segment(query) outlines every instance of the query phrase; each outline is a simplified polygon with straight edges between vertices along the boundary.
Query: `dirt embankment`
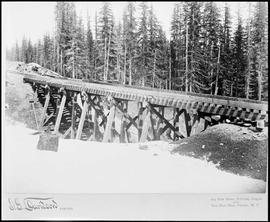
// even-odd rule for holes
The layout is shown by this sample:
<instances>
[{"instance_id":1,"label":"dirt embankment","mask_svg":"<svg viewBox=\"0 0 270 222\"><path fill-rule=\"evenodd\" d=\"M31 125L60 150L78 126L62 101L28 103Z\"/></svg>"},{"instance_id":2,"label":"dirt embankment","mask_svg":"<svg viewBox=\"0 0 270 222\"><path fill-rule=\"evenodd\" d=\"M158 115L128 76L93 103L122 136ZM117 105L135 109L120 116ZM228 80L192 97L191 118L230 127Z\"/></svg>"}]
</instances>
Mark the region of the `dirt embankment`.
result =
<instances>
[{"instance_id":1,"label":"dirt embankment","mask_svg":"<svg viewBox=\"0 0 270 222\"><path fill-rule=\"evenodd\" d=\"M267 169L268 136L268 128L261 132L256 132L253 127L248 128L227 124L220 124L209 128L205 131L201 133L174 143L177 147L172 150L172 153L178 153L182 155L192 156L196 158L205 159L212 162L217 165L220 169L242 175L266 181Z\"/></svg>"},{"instance_id":2,"label":"dirt embankment","mask_svg":"<svg viewBox=\"0 0 270 222\"><path fill-rule=\"evenodd\" d=\"M32 106L29 101L36 98L35 94L29 84L23 84L23 75L14 74L6 71L5 76L5 116L14 120L22 122L26 124L28 128L36 129L36 124L34 116L34 111ZM7 65L7 69L11 70L15 70L17 62L8 62ZM35 108L37 119L41 114L41 107L37 104L35 104Z\"/></svg>"}]
</instances>

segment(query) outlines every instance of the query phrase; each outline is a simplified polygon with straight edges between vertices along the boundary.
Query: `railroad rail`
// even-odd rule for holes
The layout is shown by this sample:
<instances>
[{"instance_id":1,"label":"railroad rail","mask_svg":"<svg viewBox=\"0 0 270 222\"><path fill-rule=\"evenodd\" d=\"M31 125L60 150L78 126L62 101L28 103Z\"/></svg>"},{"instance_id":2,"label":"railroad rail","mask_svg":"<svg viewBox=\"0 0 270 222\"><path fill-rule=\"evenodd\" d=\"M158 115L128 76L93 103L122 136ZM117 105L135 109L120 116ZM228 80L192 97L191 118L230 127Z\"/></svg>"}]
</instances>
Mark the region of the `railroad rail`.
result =
<instances>
[{"instance_id":1,"label":"railroad rail","mask_svg":"<svg viewBox=\"0 0 270 222\"><path fill-rule=\"evenodd\" d=\"M34 73L20 73L24 76L24 82L30 84L34 90L41 91L38 95L44 106L44 112L48 114L48 107L50 103L54 104L55 110L54 114L56 131L58 131L64 109L68 110L70 116L74 116L74 110L73 105L77 110L76 115L80 115L80 121L76 125L76 121L73 123L69 123L70 127L64 134L66 137L68 133L77 134L76 138L80 138L84 127L85 118L92 124L95 132L100 131L99 127L103 125L104 130L104 135L102 141L112 141L112 134L116 134L120 136L120 141L129 141L124 135L131 126L133 126L138 129L138 141L145 141L151 139L160 139L161 135L169 130L174 133L174 139L178 138L183 138L192 134L192 128L196 128L196 126L201 119L204 119L206 126L210 124L209 116L219 115L220 119L231 118L243 120L249 120L254 122L261 121L268 124L268 101L259 101L240 98L209 95L194 93L144 87L128 86L117 84L97 82L88 82L76 79L61 78L56 78L38 75ZM116 109L122 113L124 118L121 127L120 132L115 132L114 125L115 111ZM139 112L135 117L131 117L128 113L128 101L137 102ZM173 120L167 120L164 116L164 108L174 109L174 116ZM184 114L186 133L179 132L179 117ZM104 113L104 108L102 102L105 97L108 102L109 112L107 116ZM58 99L55 103L50 95L58 95ZM102 122L97 124L97 116L101 116ZM92 111L92 115L87 116L90 108ZM82 101L80 106L78 106L78 99ZM78 129L74 132L74 127ZM149 135L150 130L153 135ZM44 119L41 124L44 125ZM14 73L18 72L10 71Z\"/></svg>"}]
</instances>

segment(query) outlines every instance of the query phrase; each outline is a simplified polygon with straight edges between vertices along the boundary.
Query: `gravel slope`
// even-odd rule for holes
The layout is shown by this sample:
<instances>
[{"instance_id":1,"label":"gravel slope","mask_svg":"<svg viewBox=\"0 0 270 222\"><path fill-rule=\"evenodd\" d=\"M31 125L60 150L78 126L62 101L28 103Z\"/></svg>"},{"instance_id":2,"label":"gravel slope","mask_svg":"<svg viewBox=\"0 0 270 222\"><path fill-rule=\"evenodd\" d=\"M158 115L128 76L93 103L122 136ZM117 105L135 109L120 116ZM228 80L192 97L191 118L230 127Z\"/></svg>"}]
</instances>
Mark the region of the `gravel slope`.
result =
<instances>
[{"instance_id":1,"label":"gravel slope","mask_svg":"<svg viewBox=\"0 0 270 222\"><path fill-rule=\"evenodd\" d=\"M220 124L208 128L207 130L201 133L174 143L176 147L171 153L176 153L202 159L206 159L211 162L218 165L218 168L241 175L249 176L253 178L260 179L266 181L267 169L268 136L268 127L262 132L256 132L254 128L247 128L229 124Z\"/></svg>"}]
</instances>

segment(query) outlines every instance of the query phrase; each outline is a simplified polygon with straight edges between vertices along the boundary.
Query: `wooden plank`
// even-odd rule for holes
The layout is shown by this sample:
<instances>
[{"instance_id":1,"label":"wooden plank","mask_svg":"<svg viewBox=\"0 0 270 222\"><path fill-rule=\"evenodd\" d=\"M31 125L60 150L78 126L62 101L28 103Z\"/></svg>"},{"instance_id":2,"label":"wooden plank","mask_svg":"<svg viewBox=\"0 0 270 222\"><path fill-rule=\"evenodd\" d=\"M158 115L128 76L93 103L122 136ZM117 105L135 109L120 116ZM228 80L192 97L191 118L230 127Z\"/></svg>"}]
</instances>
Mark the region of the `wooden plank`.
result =
<instances>
[{"instance_id":1,"label":"wooden plank","mask_svg":"<svg viewBox=\"0 0 270 222\"><path fill-rule=\"evenodd\" d=\"M97 140L98 130L98 126L97 113L96 109L92 106L91 107L92 116L93 126L93 137L96 141Z\"/></svg>"},{"instance_id":2,"label":"wooden plank","mask_svg":"<svg viewBox=\"0 0 270 222\"><path fill-rule=\"evenodd\" d=\"M125 143L126 139L126 118L123 114L121 118L120 133L120 141L121 143Z\"/></svg>"},{"instance_id":3,"label":"wooden plank","mask_svg":"<svg viewBox=\"0 0 270 222\"><path fill-rule=\"evenodd\" d=\"M159 135L161 136L169 127L170 126L166 125L164 127L159 129Z\"/></svg>"},{"instance_id":4,"label":"wooden plank","mask_svg":"<svg viewBox=\"0 0 270 222\"><path fill-rule=\"evenodd\" d=\"M88 104L87 100L86 100L83 105L83 107L81 115L79 124L76 136L76 139L80 139L81 137L82 131L84 124L85 119L89 104Z\"/></svg>"},{"instance_id":5,"label":"wooden plank","mask_svg":"<svg viewBox=\"0 0 270 222\"><path fill-rule=\"evenodd\" d=\"M164 107L159 106L161 107L158 108L159 112L160 114L161 112L161 115L164 119ZM159 118L156 125L156 128L159 129L161 123L162 125L163 121L163 120Z\"/></svg>"},{"instance_id":6,"label":"wooden plank","mask_svg":"<svg viewBox=\"0 0 270 222\"><path fill-rule=\"evenodd\" d=\"M151 127L153 135L153 139L156 140L160 139L158 138L158 134L156 129L156 125L155 127L157 120L156 122L152 115L151 113L150 117Z\"/></svg>"},{"instance_id":7,"label":"wooden plank","mask_svg":"<svg viewBox=\"0 0 270 222\"><path fill-rule=\"evenodd\" d=\"M46 119L44 122L43 126L53 117L54 113L51 113Z\"/></svg>"},{"instance_id":8,"label":"wooden plank","mask_svg":"<svg viewBox=\"0 0 270 222\"><path fill-rule=\"evenodd\" d=\"M72 103L71 118L71 139L74 139L75 137L75 123L76 119L75 106L76 104L75 100L75 96L73 96L72 99Z\"/></svg>"},{"instance_id":9,"label":"wooden plank","mask_svg":"<svg viewBox=\"0 0 270 222\"><path fill-rule=\"evenodd\" d=\"M151 116L150 118L151 113L148 109L147 112L147 113L145 118L143 122L142 132L141 133L140 142L145 142L147 138L148 132L150 126L151 120L150 121Z\"/></svg>"},{"instance_id":10,"label":"wooden plank","mask_svg":"<svg viewBox=\"0 0 270 222\"><path fill-rule=\"evenodd\" d=\"M176 129L169 121L162 117L162 115L149 104L149 107L153 113L157 115L159 118L163 119L164 123L167 125L168 125L169 128L175 132L177 136L181 138L185 138L181 133L176 131Z\"/></svg>"},{"instance_id":11,"label":"wooden plank","mask_svg":"<svg viewBox=\"0 0 270 222\"><path fill-rule=\"evenodd\" d=\"M67 135L72 132L72 127L70 127L64 134L62 137L62 138L66 138Z\"/></svg>"},{"instance_id":12,"label":"wooden plank","mask_svg":"<svg viewBox=\"0 0 270 222\"><path fill-rule=\"evenodd\" d=\"M128 107L128 103L124 101L123 104L123 108L122 106L124 113L122 113L121 118L120 133L120 141L121 143L125 143L127 139L126 137L127 133L127 130L126 125L127 127L126 116L123 114L127 113ZM124 107L125 106L127 107Z\"/></svg>"},{"instance_id":13,"label":"wooden plank","mask_svg":"<svg viewBox=\"0 0 270 222\"><path fill-rule=\"evenodd\" d=\"M174 108L174 114L176 114L174 120L174 126L177 132L179 132L179 119L180 113L178 108ZM177 137L176 133L175 132L174 135L174 141Z\"/></svg>"},{"instance_id":14,"label":"wooden plank","mask_svg":"<svg viewBox=\"0 0 270 222\"><path fill-rule=\"evenodd\" d=\"M162 129L160 127L163 122L163 120L159 118L158 117L158 121L156 121L156 127L155 125L156 129L156 134L157 140L161 140L160 139L161 134L160 133ZM161 112L161 115L164 119L164 107L159 106L161 107L158 108L159 112L160 114Z\"/></svg>"},{"instance_id":15,"label":"wooden plank","mask_svg":"<svg viewBox=\"0 0 270 222\"><path fill-rule=\"evenodd\" d=\"M97 121L98 115L101 116L102 120L99 125L100 126L104 126L104 130L105 128L105 124L107 120L107 115L106 117L102 111L102 108L100 104L100 99L101 101L100 97L94 96L93 100L91 97L92 96L88 97L88 102L90 103L91 107L95 109L96 115L96 122L99 122ZM97 100L96 104L95 101L95 100ZM97 128L98 129L99 129L98 125Z\"/></svg>"},{"instance_id":16,"label":"wooden plank","mask_svg":"<svg viewBox=\"0 0 270 222\"><path fill-rule=\"evenodd\" d=\"M198 123L199 125L199 120L200 116L199 118L198 114L194 114L193 117L193 122L191 130L190 135L194 135L197 133Z\"/></svg>"},{"instance_id":17,"label":"wooden plank","mask_svg":"<svg viewBox=\"0 0 270 222\"><path fill-rule=\"evenodd\" d=\"M138 129L137 123L134 121L139 117L137 116L133 118L126 112L125 112L123 108L117 104L115 104L115 105L120 112L124 114L124 116L130 121L129 125L128 123L126 128L129 129L130 126L133 125L134 125L134 127Z\"/></svg>"},{"instance_id":18,"label":"wooden plank","mask_svg":"<svg viewBox=\"0 0 270 222\"><path fill-rule=\"evenodd\" d=\"M138 118L138 116L133 117L135 118L130 117L128 114L126 115L127 117L130 121L127 125L127 129L128 129L132 126L130 125L134 125L137 129L138 127L136 122L135 122Z\"/></svg>"},{"instance_id":19,"label":"wooden plank","mask_svg":"<svg viewBox=\"0 0 270 222\"><path fill-rule=\"evenodd\" d=\"M111 137L112 126L115 115L115 107L116 109L115 105L112 105L110 109L110 114L109 112L107 123L106 125L104 134L103 138L103 142L108 142Z\"/></svg>"},{"instance_id":20,"label":"wooden plank","mask_svg":"<svg viewBox=\"0 0 270 222\"><path fill-rule=\"evenodd\" d=\"M203 131L206 130L209 124L209 121L205 120L204 124L204 128Z\"/></svg>"},{"instance_id":21,"label":"wooden plank","mask_svg":"<svg viewBox=\"0 0 270 222\"><path fill-rule=\"evenodd\" d=\"M50 98L50 94L49 92L46 96L45 104L44 105L41 116L39 128L40 129L44 126L44 122L46 115L47 109L49 104Z\"/></svg>"},{"instance_id":22,"label":"wooden plank","mask_svg":"<svg viewBox=\"0 0 270 222\"><path fill-rule=\"evenodd\" d=\"M58 133L59 128L62 117L63 112L66 100L66 95L64 94L62 98L60 106L57 117L55 125L54 133L56 133L54 134Z\"/></svg>"},{"instance_id":23,"label":"wooden plank","mask_svg":"<svg viewBox=\"0 0 270 222\"><path fill-rule=\"evenodd\" d=\"M82 97L80 93L79 94L78 92L77 97L76 99L77 103L82 110L83 108L82 101Z\"/></svg>"},{"instance_id":24,"label":"wooden plank","mask_svg":"<svg viewBox=\"0 0 270 222\"><path fill-rule=\"evenodd\" d=\"M32 107L34 114L36 124L37 130L39 130L39 126L38 122L35 108L34 103L30 103L32 104Z\"/></svg>"},{"instance_id":25,"label":"wooden plank","mask_svg":"<svg viewBox=\"0 0 270 222\"><path fill-rule=\"evenodd\" d=\"M185 110L184 113L185 121L185 123L187 135L188 138L190 136L191 128L191 122L189 121L191 121L189 113Z\"/></svg>"},{"instance_id":26,"label":"wooden plank","mask_svg":"<svg viewBox=\"0 0 270 222\"><path fill-rule=\"evenodd\" d=\"M144 108L143 110L142 102L138 102L137 106L138 108L138 140L139 142L142 134L143 120L143 114Z\"/></svg>"},{"instance_id":27,"label":"wooden plank","mask_svg":"<svg viewBox=\"0 0 270 222\"><path fill-rule=\"evenodd\" d=\"M178 113L182 113L179 115L179 131L186 139L187 135L187 134L185 122L184 109L183 109Z\"/></svg>"}]
</instances>

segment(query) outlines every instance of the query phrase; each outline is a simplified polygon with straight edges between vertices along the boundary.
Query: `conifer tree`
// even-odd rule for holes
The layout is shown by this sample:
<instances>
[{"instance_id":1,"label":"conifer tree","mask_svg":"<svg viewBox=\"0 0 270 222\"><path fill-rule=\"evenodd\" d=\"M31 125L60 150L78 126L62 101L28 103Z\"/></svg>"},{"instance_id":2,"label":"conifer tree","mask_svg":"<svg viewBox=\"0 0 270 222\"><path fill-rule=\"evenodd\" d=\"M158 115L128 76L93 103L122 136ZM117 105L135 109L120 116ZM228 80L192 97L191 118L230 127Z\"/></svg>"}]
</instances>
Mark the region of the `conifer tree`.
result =
<instances>
[{"instance_id":1,"label":"conifer tree","mask_svg":"<svg viewBox=\"0 0 270 222\"><path fill-rule=\"evenodd\" d=\"M102 7L100 11L98 19L97 36L97 45L98 53L96 69L97 73L97 78L100 79L106 80L111 79L115 79L117 71L116 68L117 59L116 58L116 43L114 25L114 20L110 3L109 2L105 2Z\"/></svg>"},{"instance_id":2,"label":"conifer tree","mask_svg":"<svg viewBox=\"0 0 270 222\"><path fill-rule=\"evenodd\" d=\"M150 48L148 32L148 13L149 15L148 7L147 3L143 2L142 1L139 5L139 19L138 23L137 42L137 52L136 61L135 59L137 71L140 75L138 77L142 84L142 85L146 85L147 77L150 73L149 69L150 69L151 64L150 55Z\"/></svg>"},{"instance_id":3,"label":"conifer tree","mask_svg":"<svg viewBox=\"0 0 270 222\"><path fill-rule=\"evenodd\" d=\"M204 53L203 58L204 56L205 61L203 69L204 69L204 76L206 81L203 83L205 91L206 92L213 94L215 89L215 80L217 68L218 54L219 48L218 43L220 40L220 33L222 33L219 10L214 2L207 2L204 6L202 26L202 50Z\"/></svg>"},{"instance_id":4,"label":"conifer tree","mask_svg":"<svg viewBox=\"0 0 270 222\"><path fill-rule=\"evenodd\" d=\"M135 72L136 74L134 58L136 55L136 50L135 45L136 47L137 31L137 26L135 16L136 10L135 3L133 2L128 2L124 13L124 25L123 30L125 38L124 47L126 47L125 51L126 53L125 61L126 67L126 77L128 77L128 82L131 86L133 81L134 83L134 77L136 80Z\"/></svg>"},{"instance_id":5,"label":"conifer tree","mask_svg":"<svg viewBox=\"0 0 270 222\"><path fill-rule=\"evenodd\" d=\"M220 40L220 47L221 51L220 58L219 70L218 87L218 94L226 95L229 96L230 92L233 74L233 70L232 58L233 54L232 50L231 31L231 20L230 11L227 3L225 3L224 12L224 18L221 35Z\"/></svg>"},{"instance_id":6,"label":"conifer tree","mask_svg":"<svg viewBox=\"0 0 270 222\"><path fill-rule=\"evenodd\" d=\"M268 63L267 58L268 60L267 42L267 38L268 33L266 33L266 24L267 18L266 14L267 14L266 10L267 6L265 2L257 2L256 4L253 22L251 32L252 45L251 58L251 65L250 69L251 73L250 86L250 91L249 93L251 98L254 99L262 100L263 88L267 90L267 82L264 83L265 80L267 80L268 70Z\"/></svg>"},{"instance_id":7,"label":"conifer tree","mask_svg":"<svg viewBox=\"0 0 270 222\"><path fill-rule=\"evenodd\" d=\"M183 31L183 35L187 37L185 39L186 44L185 63L186 63L185 78L185 90L188 91L202 92L205 88L204 82L206 82L206 79L204 71L202 68L202 64L204 63L203 51L201 49L201 23L202 17L201 12L202 4L198 2L186 2L183 7L184 15L184 23L186 28Z\"/></svg>"},{"instance_id":8,"label":"conifer tree","mask_svg":"<svg viewBox=\"0 0 270 222\"><path fill-rule=\"evenodd\" d=\"M245 95L244 89L245 85L245 81L246 65L247 58L246 60L246 48L245 33L243 28L242 21L239 14L238 15L238 23L236 31L234 35L233 50L233 55L232 59L233 63L233 80L234 84L233 91L233 96L240 97L244 97Z\"/></svg>"},{"instance_id":9,"label":"conifer tree","mask_svg":"<svg viewBox=\"0 0 270 222\"><path fill-rule=\"evenodd\" d=\"M93 78L94 64L94 44L93 35L91 30L90 21L89 15L87 13L87 26L86 37L86 41L87 59L87 70L89 73L88 78Z\"/></svg>"},{"instance_id":10,"label":"conifer tree","mask_svg":"<svg viewBox=\"0 0 270 222\"><path fill-rule=\"evenodd\" d=\"M182 35L184 27L183 21L184 22L183 3L176 3L174 7L173 15L171 25L171 39L170 43L171 65L171 69L172 87L173 89L184 90L184 76L185 66L184 62L185 52L185 36Z\"/></svg>"}]
</instances>

